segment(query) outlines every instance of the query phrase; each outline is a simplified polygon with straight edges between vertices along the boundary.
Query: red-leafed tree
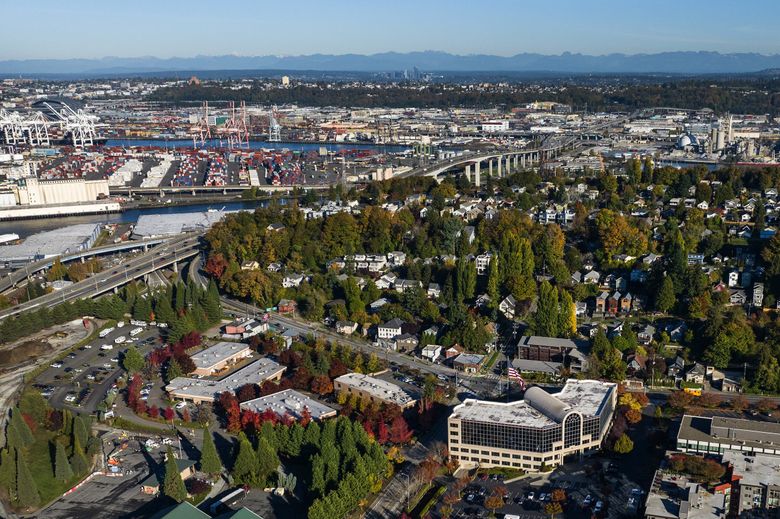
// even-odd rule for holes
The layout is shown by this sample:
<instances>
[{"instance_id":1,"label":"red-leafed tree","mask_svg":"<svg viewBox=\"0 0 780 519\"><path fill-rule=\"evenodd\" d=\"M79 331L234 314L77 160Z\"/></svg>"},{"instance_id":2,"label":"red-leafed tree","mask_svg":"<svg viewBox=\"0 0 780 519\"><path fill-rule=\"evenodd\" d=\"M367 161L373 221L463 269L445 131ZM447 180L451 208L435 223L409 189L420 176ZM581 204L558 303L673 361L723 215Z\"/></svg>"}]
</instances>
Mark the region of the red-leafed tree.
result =
<instances>
[{"instance_id":1,"label":"red-leafed tree","mask_svg":"<svg viewBox=\"0 0 780 519\"><path fill-rule=\"evenodd\" d=\"M278 359L279 363L290 368L297 368L301 364L302 360L300 354L292 350L289 349L282 352L278 355Z\"/></svg>"},{"instance_id":2,"label":"red-leafed tree","mask_svg":"<svg viewBox=\"0 0 780 519\"><path fill-rule=\"evenodd\" d=\"M279 422L280 418L278 414L269 408L265 410L259 415L259 419L261 423L264 422L269 421L275 425Z\"/></svg>"},{"instance_id":3,"label":"red-leafed tree","mask_svg":"<svg viewBox=\"0 0 780 519\"><path fill-rule=\"evenodd\" d=\"M312 418L311 414L307 406L304 406L304 407L301 413L300 424L304 427L309 426L307 425L311 422Z\"/></svg>"},{"instance_id":4,"label":"red-leafed tree","mask_svg":"<svg viewBox=\"0 0 780 519\"><path fill-rule=\"evenodd\" d=\"M305 368L301 367L296 370L296 371L292 378L292 383L294 388L299 389L305 390L309 388L312 378L312 374Z\"/></svg>"},{"instance_id":5,"label":"red-leafed tree","mask_svg":"<svg viewBox=\"0 0 780 519\"><path fill-rule=\"evenodd\" d=\"M136 403L134 410L136 414L140 415L144 415L147 414L148 408L147 410L146 401L142 400L139 399Z\"/></svg>"},{"instance_id":6,"label":"red-leafed tree","mask_svg":"<svg viewBox=\"0 0 780 519\"><path fill-rule=\"evenodd\" d=\"M332 381L329 377L324 375L320 375L313 378L311 382L311 391L319 395L323 396L332 393L334 389Z\"/></svg>"},{"instance_id":7,"label":"red-leafed tree","mask_svg":"<svg viewBox=\"0 0 780 519\"><path fill-rule=\"evenodd\" d=\"M292 426L295 422L295 418L287 412L284 413L284 414L279 417L279 423L280 423L288 427Z\"/></svg>"},{"instance_id":8,"label":"red-leafed tree","mask_svg":"<svg viewBox=\"0 0 780 519\"><path fill-rule=\"evenodd\" d=\"M237 397L240 402L245 402L257 398L258 390L256 384L249 383L240 387L237 392Z\"/></svg>"},{"instance_id":9,"label":"red-leafed tree","mask_svg":"<svg viewBox=\"0 0 780 519\"><path fill-rule=\"evenodd\" d=\"M409 442L412 436L412 432L403 416L398 415L393 421L390 427L390 441L395 444L403 444Z\"/></svg>"},{"instance_id":10,"label":"red-leafed tree","mask_svg":"<svg viewBox=\"0 0 780 519\"><path fill-rule=\"evenodd\" d=\"M182 411L181 415L182 419L185 423L189 423L191 420L191 418L189 410L186 406Z\"/></svg>"},{"instance_id":11,"label":"red-leafed tree","mask_svg":"<svg viewBox=\"0 0 780 519\"><path fill-rule=\"evenodd\" d=\"M278 384L269 380L264 382L260 387L259 396L266 396L280 391L281 390Z\"/></svg>"},{"instance_id":12,"label":"red-leafed tree","mask_svg":"<svg viewBox=\"0 0 780 519\"><path fill-rule=\"evenodd\" d=\"M247 435L251 435L255 433L259 430L261 422L259 414L249 409L241 410L241 428Z\"/></svg>"},{"instance_id":13,"label":"red-leafed tree","mask_svg":"<svg viewBox=\"0 0 780 519\"><path fill-rule=\"evenodd\" d=\"M205 271L217 279L221 279L224 273L228 266L228 262L221 253L211 253L208 258L205 267Z\"/></svg>"},{"instance_id":14,"label":"red-leafed tree","mask_svg":"<svg viewBox=\"0 0 780 519\"><path fill-rule=\"evenodd\" d=\"M372 424L368 421L367 420L362 423L363 427L367 434L370 438L374 438L375 436Z\"/></svg>"},{"instance_id":15,"label":"red-leafed tree","mask_svg":"<svg viewBox=\"0 0 780 519\"><path fill-rule=\"evenodd\" d=\"M163 411L162 413L163 417L166 421L170 421L174 419L175 415L175 413L174 409L170 407L166 407Z\"/></svg>"},{"instance_id":16,"label":"red-leafed tree","mask_svg":"<svg viewBox=\"0 0 780 519\"><path fill-rule=\"evenodd\" d=\"M380 421L377 428L377 440L379 444L385 444L389 441L390 437L390 433L389 429L385 423Z\"/></svg>"},{"instance_id":17,"label":"red-leafed tree","mask_svg":"<svg viewBox=\"0 0 780 519\"><path fill-rule=\"evenodd\" d=\"M341 360L337 358L333 358L331 361L330 368L328 372L329 378L333 379L337 378L345 374L349 371L347 367Z\"/></svg>"},{"instance_id":18,"label":"red-leafed tree","mask_svg":"<svg viewBox=\"0 0 780 519\"><path fill-rule=\"evenodd\" d=\"M136 412L137 403L140 401L140 393L143 382L141 377L138 373L134 374L129 383L127 389L127 402L128 406Z\"/></svg>"},{"instance_id":19,"label":"red-leafed tree","mask_svg":"<svg viewBox=\"0 0 780 519\"><path fill-rule=\"evenodd\" d=\"M174 352L178 353L178 350L185 351L191 348L198 346L202 343L202 338L201 334L196 331L191 331L183 336L175 346L174 348Z\"/></svg>"},{"instance_id":20,"label":"red-leafed tree","mask_svg":"<svg viewBox=\"0 0 780 519\"><path fill-rule=\"evenodd\" d=\"M172 354L170 348L167 346L162 346L154 349L148 356L149 362L152 367L156 368L162 365L170 358Z\"/></svg>"},{"instance_id":21,"label":"red-leafed tree","mask_svg":"<svg viewBox=\"0 0 780 519\"><path fill-rule=\"evenodd\" d=\"M232 392L226 391L219 394L219 407L224 415L226 427L230 433L234 433L241 430L241 420L239 402L235 395Z\"/></svg>"},{"instance_id":22,"label":"red-leafed tree","mask_svg":"<svg viewBox=\"0 0 780 519\"><path fill-rule=\"evenodd\" d=\"M159 417L160 413L158 406L154 405L153 405L149 408L148 413L151 418L156 419Z\"/></svg>"}]
</instances>

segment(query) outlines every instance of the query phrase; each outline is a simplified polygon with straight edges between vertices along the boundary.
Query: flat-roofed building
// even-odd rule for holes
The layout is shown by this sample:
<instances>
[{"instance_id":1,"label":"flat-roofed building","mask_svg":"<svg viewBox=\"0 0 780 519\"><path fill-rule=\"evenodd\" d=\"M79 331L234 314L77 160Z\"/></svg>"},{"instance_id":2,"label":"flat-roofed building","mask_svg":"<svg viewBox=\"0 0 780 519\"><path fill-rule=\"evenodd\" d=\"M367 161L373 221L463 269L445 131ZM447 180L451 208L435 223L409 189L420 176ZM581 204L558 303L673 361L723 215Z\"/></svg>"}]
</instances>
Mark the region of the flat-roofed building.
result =
<instances>
[{"instance_id":1,"label":"flat-roofed building","mask_svg":"<svg viewBox=\"0 0 780 519\"><path fill-rule=\"evenodd\" d=\"M234 372L228 374L220 380L215 380L184 377L173 378L164 389L172 399L192 402L196 404L207 402L213 402L219 393L226 391L233 392L245 384L260 384L269 380L279 380L286 368L267 358L262 358Z\"/></svg>"},{"instance_id":2,"label":"flat-roofed building","mask_svg":"<svg viewBox=\"0 0 780 519\"><path fill-rule=\"evenodd\" d=\"M531 387L525 392L524 400L506 403L468 399L454 409L448 420L448 439L451 456L463 467L510 467L533 471L562 464L566 457L598 449L609 428L616 404L617 384L591 380L579 380L569 379L559 393L551 394L538 387Z\"/></svg>"},{"instance_id":3,"label":"flat-roofed building","mask_svg":"<svg viewBox=\"0 0 780 519\"><path fill-rule=\"evenodd\" d=\"M223 370L232 364L240 360L251 356L252 350L247 344L228 342L219 342L191 356L191 358L196 367L192 374L199 376L209 376Z\"/></svg>"},{"instance_id":4,"label":"flat-roofed building","mask_svg":"<svg viewBox=\"0 0 780 519\"><path fill-rule=\"evenodd\" d=\"M721 416L707 417L684 415L681 421L677 437L677 449L683 452L691 452L705 454L722 454L726 451L731 450L752 453L763 453L780 455L780 423L733 418Z\"/></svg>"},{"instance_id":5,"label":"flat-roofed building","mask_svg":"<svg viewBox=\"0 0 780 519\"><path fill-rule=\"evenodd\" d=\"M358 373L348 373L339 377L334 380L334 388L336 392L344 392L348 394L355 394L362 398L366 398L373 402L378 402L388 404L397 405L403 409L413 406L416 401L412 396L396 384L381 379Z\"/></svg>"},{"instance_id":6,"label":"flat-roofed building","mask_svg":"<svg viewBox=\"0 0 780 519\"><path fill-rule=\"evenodd\" d=\"M731 513L737 517L742 517L745 512L753 510L777 510L780 506L780 456L772 454L754 453L748 457L740 451L730 450L723 453L722 462L727 464L732 484Z\"/></svg>"},{"instance_id":7,"label":"flat-roofed building","mask_svg":"<svg viewBox=\"0 0 780 519\"><path fill-rule=\"evenodd\" d=\"M240 404L241 409L247 409L258 413L262 413L269 409L273 411L280 416L288 415L297 420L303 417L304 408L307 410L312 419L319 420L336 416L337 412L336 410L310 397L292 389L288 389L279 392L244 402Z\"/></svg>"}]
</instances>

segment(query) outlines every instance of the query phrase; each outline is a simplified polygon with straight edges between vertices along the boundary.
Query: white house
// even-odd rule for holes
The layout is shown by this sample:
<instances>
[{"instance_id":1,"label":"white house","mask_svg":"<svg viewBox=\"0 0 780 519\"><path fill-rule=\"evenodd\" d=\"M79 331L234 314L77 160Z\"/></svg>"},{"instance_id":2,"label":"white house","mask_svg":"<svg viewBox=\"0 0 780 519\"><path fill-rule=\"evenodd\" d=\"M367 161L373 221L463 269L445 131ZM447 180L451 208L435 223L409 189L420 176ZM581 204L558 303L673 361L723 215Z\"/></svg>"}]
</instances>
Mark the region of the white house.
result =
<instances>
[{"instance_id":1,"label":"white house","mask_svg":"<svg viewBox=\"0 0 780 519\"><path fill-rule=\"evenodd\" d=\"M398 318L394 318L387 322L378 326L377 331L377 335L379 339L391 339L399 335L401 335L402 331L403 321Z\"/></svg>"}]
</instances>

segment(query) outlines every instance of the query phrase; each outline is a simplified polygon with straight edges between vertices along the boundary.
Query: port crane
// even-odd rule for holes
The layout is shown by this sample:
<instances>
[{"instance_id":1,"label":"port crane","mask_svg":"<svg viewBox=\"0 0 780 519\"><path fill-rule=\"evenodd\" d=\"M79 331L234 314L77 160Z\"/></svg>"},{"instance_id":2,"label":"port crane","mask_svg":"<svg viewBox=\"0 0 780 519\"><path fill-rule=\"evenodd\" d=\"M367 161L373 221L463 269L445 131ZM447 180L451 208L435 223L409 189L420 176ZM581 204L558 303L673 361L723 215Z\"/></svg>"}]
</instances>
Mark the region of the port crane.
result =
<instances>
[{"instance_id":1,"label":"port crane","mask_svg":"<svg viewBox=\"0 0 780 519\"><path fill-rule=\"evenodd\" d=\"M4 144L15 145L27 144L31 146L48 146L50 143L48 128L48 122L45 117L41 112L35 112L29 115L24 115L18 112L10 112L0 108L0 135Z\"/></svg>"},{"instance_id":2,"label":"port crane","mask_svg":"<svg viewBox=\"0 0 780 519\"><path fill-rule=\"evenodd\" d=\"M55 124L59 124L63 131L63 134L69 134L75 147L84 147L93 145L97 136L96 127L97 117L86 114L82 109L74 110L69 105L62 103L58 109L47 101L43 101L43 104L50 112Z\"/></svg>"},{"instance_id":3,"label":"port crane","mask_svg":"<svg viewBox=\"0 0 780 519\"><path fill-rule=\"evenodd\" d=\"M281 126L278 121L277 116L278 112L277 111L276 106L274 106L271 111L269 115L269 121L268 142L281 142Z\"/></svg>"}]
</instances>

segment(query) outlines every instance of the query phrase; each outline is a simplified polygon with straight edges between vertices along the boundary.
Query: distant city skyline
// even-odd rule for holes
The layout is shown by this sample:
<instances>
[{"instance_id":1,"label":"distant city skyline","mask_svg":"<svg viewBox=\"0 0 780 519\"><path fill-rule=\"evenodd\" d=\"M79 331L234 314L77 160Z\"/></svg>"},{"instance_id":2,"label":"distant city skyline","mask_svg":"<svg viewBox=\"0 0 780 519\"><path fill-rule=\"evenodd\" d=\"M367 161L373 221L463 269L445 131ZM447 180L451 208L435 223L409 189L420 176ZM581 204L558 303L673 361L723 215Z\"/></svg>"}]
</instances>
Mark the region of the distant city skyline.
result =
<instances>
[{"instance_id":1,"label":"distant city skyline","mask_svg":"<svg viewBox=\"0 0 780 519\"><path fill-rule=\"evenodd\" d=\"M674 51L713 51L728 53L780 54L780 40L776 36L776 24L780 17L780 3L769 0L747 0L737 3L727 0L689 1L655 0L643 3L623 0L558 0L541 4L502 0L471 1L463 0L398 1L382 5L351 0L342 0L329 6L323 1L309 0L271 4L242 0L216 5L203 0L185 2L143 1L102 4L78 0L67 3L44 0L3 4L4 29L0 34L0 60L13 60L156 56L160 58L229 55L245 56L331 54L366 54L434 50L463 55L478 54L509 56L521 53L559 54L567 52L597 55L616 53L635 54Z\"/></svg>"}]
</instances>

